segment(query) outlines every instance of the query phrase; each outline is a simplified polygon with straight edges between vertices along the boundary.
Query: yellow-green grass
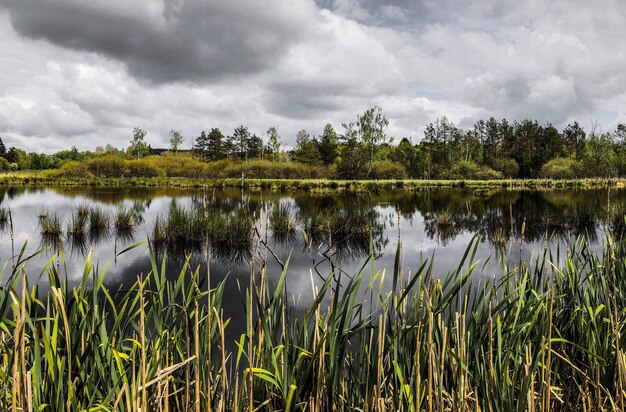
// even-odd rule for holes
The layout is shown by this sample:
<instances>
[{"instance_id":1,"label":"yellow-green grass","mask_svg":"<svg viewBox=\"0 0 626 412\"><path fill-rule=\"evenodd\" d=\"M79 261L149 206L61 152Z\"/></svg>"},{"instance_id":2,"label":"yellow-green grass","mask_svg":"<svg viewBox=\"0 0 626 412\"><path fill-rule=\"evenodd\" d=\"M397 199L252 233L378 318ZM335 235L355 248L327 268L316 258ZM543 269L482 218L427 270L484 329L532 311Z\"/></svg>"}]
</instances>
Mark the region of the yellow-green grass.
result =
<instances>
[{"instance_id":1,"label":"yellow-green grass","mask_svg":"<svg viewBox=\"0 0 626 412\"><path fill-rule=\"evenodd\" d=\"M426 190L434 188L473 188L478 196L489 194L485 190L490 188L531 189L592 188L620 188L626 186L626 179L619 178L605 179L601 178L593 179L560 180L548 179L469 180L344 180L322 179L271 179L239 178L221 179L176 177L128 178L69 178L55 177L45 172L11 172L0 176L0 185L53 186L89 186L112 187L156 187L201 188L205 189L242 187L250 189L264 189L276 191L308 190L313 191L328 190L351 191L403 190L410 191Z\"/></svg>"},{"instance_id":2,"label":"yellow-green grass","mask_svg":"<svg viewBox=\"0 0 626 412\"><path fill-rule=\"evenodd\" d=\"M208 289L199 270L182 262L177 276L166 275L166 262L152 257L152 270L146 275L138 274L117 290L106 286L106 271L86 259L81 283L69 288L54 255L45 269L49 286L28 285L29 263L22 253L0 292L0 409L5 410L118 410L272 411L365 410L369 411L474 410L624 410L626 406L626 346L623 340L626 314L626 245L608 237L602 256L587 249L583 239L561 254L545 252L532 260L512 267L504 263L497 272L474 278L481 265L475 259L477 240L471 242L456 269L439 279L428 262L412 262L415 270L403 274L400 245L390 272L375 272L367 260L357 274L330 273L312 289L313 299L303 308L294 310L285 285L292 271L286 262L281 273L267 277L261 247L247 285L239 284L245 318L234 342L226 342L226 331L233 327L223 312L222 297L226 283Z\"/></svg>"}]
</instances>

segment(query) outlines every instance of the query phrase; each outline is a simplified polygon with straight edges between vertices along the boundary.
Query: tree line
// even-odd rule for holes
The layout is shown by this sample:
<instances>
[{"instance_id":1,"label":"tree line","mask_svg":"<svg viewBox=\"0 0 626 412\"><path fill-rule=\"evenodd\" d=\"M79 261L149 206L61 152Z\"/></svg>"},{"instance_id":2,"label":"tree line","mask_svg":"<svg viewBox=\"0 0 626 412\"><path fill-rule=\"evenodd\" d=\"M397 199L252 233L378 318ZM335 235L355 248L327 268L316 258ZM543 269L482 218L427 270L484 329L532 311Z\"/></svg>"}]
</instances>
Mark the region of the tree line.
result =
<instances>
[{"instance_id":1,"label":"tree line","mask_svg":"<svg viewBox=\"0 0 626 412\"><path fill-rule=\"evenodd\" d=\"M354 121L343 123L340 132L331 124L326 124L321 135L312 135L305 130L298 131L293 149L285 149L278 127L271 127L260 137L243 125L237 126L228 136L218 128L205 129L190 141L190 149L182 149L184 138L179 131L170 130L170 146L166 149L153 149L147 142L147 132L140 128L134 128L128 147L124 150L109 145L97 147L94 151L79 151L74 147L50 155L26 152L16 147L6 148L0 138L0 169L26 170L55 169L70 161L84 161L104 155L112 155L128 159L138 159L151 155L166 153L175 155L183 151L206 163L229 159L242 162L259 159L269 162L293 162L305 165L328 168L328 177L348 179L366 179L378 176L402 176L420 179L450 179L549 178L609 177L626 176L626 125L620 124L612 131L601 131L594 123L588 132L576 121L559 130L549 122L543 124L531 119L510 122L506 119L491 118L477 121L471 128L462 129L444 117L426 125L423 138L416 142L406 136L396 143L387 133L389 123L380 106L374 105L358 115Z\"/></svg>"}]
</instances>

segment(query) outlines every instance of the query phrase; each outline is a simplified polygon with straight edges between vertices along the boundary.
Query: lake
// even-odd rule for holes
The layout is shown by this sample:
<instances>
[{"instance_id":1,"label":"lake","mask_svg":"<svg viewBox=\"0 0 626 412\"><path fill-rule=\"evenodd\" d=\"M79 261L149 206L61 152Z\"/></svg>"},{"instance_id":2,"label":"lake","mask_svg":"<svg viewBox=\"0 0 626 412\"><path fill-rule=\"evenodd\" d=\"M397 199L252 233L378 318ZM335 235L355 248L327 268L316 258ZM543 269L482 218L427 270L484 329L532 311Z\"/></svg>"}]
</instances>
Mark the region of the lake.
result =
<instances>
[{"instance_id":1,"label":"lake","mask_svg":"<svg viewBox=\"0 0 626 412\"><path fill-rule=\"evenodd\" d=\"M48 249L28 262L29 283L39 283L44 290L48 282L45 274L39 275L46 264L57 251L64 253L64 263L54 260L64 278L71 284L81 281L86 254L92 249L92 258L101 268L110 263L105 284L116 289L150 271L150 253L146 244L116 256L123 250L152 236L156 219L165 220L173 208L187 210L230 211L243 207L258 218L261 210L267 215L277 203L283 205L296 223L296 230L289 234L278 235L264 229L257 218L255 224L275 256L283 262L289 257L287 294L302 305L310 300L312 283L317 285L330 271L332 265L350 275L366 262L371 243L376 258L372 267L376 270L392 271L399 238L402 242L402 267L405 274L413 273L423 259L434 257L435 274L442 277L457 266L472 239L476 236L480 239L476 256L480 261L473 279L493 277L503 259L512 264L538 253L548 246L554 251L583 236L599 250L606 231L622 234L626 204L626 191L593 189L540 191L494 189L487 191L475 191L471 189L435 189L416 192L392 191L373 193L329 192L271 192L230 189L207 192L166 188L27 188L5 187L0 190L0 206L11 211L13 226L13 241L7 222L0 238L0 263L10 272L12 257L27 242L26 253L33 253L43 248ZM236 245L210 251L211 284L228 278L224 301L234 316L243 306L238 284L247 285L250 273L250 252ZM135 213L133 230L119 234L114 228L94 236L85 236L77 239L67 233L72 217L80 207L97 208L112 218L121 208ZM324 210L365 215L368 220L368 234L352 235L349 227L334 239L312 236L305 228ZM192 269L200 265L200 273L206 273L206 252L201 245L191 251L183 247L168 251L168 275L174 278L178 275L186 252L190 252ZM59 216L64 233L54 241L42 235L41 217ZM275 279L281 274L280 265L269 253L267 263L269 279ZM389 287L391 280L389 275L382 287Z\"/></svg>"}]
</instances>

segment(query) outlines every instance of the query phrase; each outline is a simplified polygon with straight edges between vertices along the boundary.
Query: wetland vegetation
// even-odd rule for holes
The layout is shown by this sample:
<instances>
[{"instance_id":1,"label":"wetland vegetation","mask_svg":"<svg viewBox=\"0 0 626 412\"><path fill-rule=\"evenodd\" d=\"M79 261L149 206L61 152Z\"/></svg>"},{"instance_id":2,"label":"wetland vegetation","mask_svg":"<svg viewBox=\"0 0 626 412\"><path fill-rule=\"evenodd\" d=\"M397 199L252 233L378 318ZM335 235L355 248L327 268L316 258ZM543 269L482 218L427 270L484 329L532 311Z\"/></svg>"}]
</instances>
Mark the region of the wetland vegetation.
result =
<instances>
[{"instance_id":1,"label":"wetland vegetation","mask_svg":"<svg viewBox=\"0 0 626 412\"><path fill-rule=\"evenodd\" d=\"M626 297L626 245L623 240L626 193L618 189L521 190L500 187L478 192L473 188L338 192L222 189L210 190L83 188L40 188L4 187L1 202L7 216L13 215L15 233L28 232L34 241L12 255L13 233L2 233L4 272L0 297L0 409L29 408L43 410L195 410L415 410L593 410L622 409L625 377L623 343Z\"/></svg>"}]
</instances>

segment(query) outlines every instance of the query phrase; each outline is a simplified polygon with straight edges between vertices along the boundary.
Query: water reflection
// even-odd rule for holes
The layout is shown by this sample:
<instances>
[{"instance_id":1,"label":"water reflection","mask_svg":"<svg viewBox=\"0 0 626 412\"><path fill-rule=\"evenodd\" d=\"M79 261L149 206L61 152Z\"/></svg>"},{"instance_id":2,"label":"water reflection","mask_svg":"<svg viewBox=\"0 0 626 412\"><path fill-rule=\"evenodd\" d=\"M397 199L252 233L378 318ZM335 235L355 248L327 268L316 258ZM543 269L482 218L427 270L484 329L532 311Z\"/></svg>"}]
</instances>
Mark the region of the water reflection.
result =
<instances>
[{"instance_id":1,"label":"water reflection","mask_svg":"<svg viewBox=\"0 0 626 412\"><path fill-rule=\"evenodd\" d=\"M592 244L600 242L605 231L621 237L625 234L626 190L573 190L541 191L496 189L477 193L471 190L451 189L359 193L242 191L237 189L204 191L161 188L128 189L74 188L0 188L0 247L0 260L10 260L10 237L6 228L8 211L12 210L17 246L30 239L31 253L40 247L50 247L50 254L63 249L70 252L69 272L79 273L78 267L90 249L102 262L113 261L111 281L122 282L125 276L133 276L126 261L140 259L132 266L143 265L145 273L151 269L145 247L115 261L117 253L138 241L149 239L161 257L166 253L174 261L180 261L191 254L197 263L205 266L207 259L220 267L222 272L218 277L231 273L237 276L247 276L246 264L250 261L254 230L269 241L268 246L284 260L291 253L290 266L307 273L315 265L327 259L349 271L357 268L371 251L380 257L377 266L390 268L399 231L406 249L405 258L411 265L436 250L443 272L460 258L470 237L477 235L482 241L480 254L484 258L523 238L529 252L550 237L565 242L579 236L586 236Z\"/></svg>"}]
</instances>

